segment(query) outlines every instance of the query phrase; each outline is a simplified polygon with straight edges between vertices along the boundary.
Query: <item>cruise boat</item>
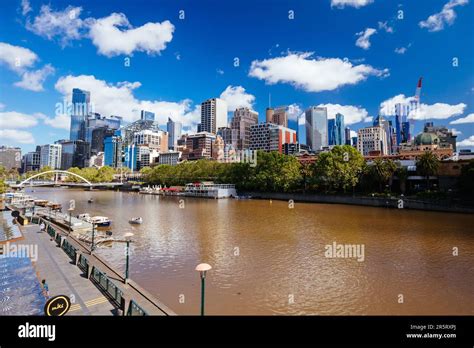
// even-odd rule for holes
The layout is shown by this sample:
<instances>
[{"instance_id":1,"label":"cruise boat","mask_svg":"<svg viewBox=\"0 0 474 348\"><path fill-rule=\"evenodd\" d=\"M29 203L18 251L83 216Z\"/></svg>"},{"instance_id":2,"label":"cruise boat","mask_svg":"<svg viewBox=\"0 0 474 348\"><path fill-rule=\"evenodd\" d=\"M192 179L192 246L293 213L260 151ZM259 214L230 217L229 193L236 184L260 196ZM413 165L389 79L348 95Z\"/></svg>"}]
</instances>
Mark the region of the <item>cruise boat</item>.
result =
<instances>
[{"instance_id":1,"label":"cruise boat","mask_svg":"<svg viewBox=\"0 0 474 348\"><path fill-rule=\"evenodd\" d=\"M98 227L106 227L110 226L112 222L108 217L102 216L95 216L90 218L90 222L97 226Z\"/></svg>"}]
</instances>

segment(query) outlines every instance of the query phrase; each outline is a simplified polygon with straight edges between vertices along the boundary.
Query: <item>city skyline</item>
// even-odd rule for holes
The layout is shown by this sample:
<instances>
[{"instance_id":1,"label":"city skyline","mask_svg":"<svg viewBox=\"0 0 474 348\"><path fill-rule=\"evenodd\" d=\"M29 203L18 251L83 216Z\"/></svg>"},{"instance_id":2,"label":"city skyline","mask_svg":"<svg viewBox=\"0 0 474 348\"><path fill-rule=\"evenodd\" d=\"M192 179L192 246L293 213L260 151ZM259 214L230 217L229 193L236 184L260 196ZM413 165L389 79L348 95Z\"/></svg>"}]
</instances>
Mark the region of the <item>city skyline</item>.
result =
<instances>
[{"instance_id":1,"label":"city skyline","mask_svg":"<svg viewBox=\"0 0 474 348\"><path fill-rule=\"evenodd\" d=\"M69 138L70 116L56 112L58 103L70 102L73 87L89 91L95 111L105 116L120 115L126 124L139 119L141 110L153 112L164 131L169 117L183 125L183 132L194 133L201 119L200 104L210 98L223 98L228 104L228 124L236 107L249 107L259 113L259 122L265 122L265 110L271 102L271 107L290 106L289 127L297 130L296 118L311 106L326 106L329 120L338 112L344 115L345 123L354 131L371 125L380 107L385 110L389 100L402 102L413 96L418 78L424 76L420 111L415 123L415 134L421 131L425 120L457 130L459 148L474 148L473 63L468 50L456 37L472 37L469 27L472 17L472 2L452 0L455 18L447 20L441 14L447 1L435 1L423 6L402 1L388 4L376 1L360 7L346 6L342 8L329 0L311 4L296 1L290 4L261 2L252 5L253 11L246 11L246 5L233 8L226 4L209 12L213 2L209 1L200 7L190 2L175 3L167 2L139 4L156 11L137 11L129 4L119 3L94 4L82 1L44 3L40 1L15 1L7 4L0 17L6 29L0 34L0 69L1 73L0 115L2 145L21 146L23 153L34 150L35 146ZM103 34L110 29L116 36L117 42L106 41ZM279 23L279 28L263 29L266 23ZM200 39L214 31L216 41ZM334 28L333 23L345 23ZM134 37L134 30L141 38Z\"/></svg>"}]
</instances>

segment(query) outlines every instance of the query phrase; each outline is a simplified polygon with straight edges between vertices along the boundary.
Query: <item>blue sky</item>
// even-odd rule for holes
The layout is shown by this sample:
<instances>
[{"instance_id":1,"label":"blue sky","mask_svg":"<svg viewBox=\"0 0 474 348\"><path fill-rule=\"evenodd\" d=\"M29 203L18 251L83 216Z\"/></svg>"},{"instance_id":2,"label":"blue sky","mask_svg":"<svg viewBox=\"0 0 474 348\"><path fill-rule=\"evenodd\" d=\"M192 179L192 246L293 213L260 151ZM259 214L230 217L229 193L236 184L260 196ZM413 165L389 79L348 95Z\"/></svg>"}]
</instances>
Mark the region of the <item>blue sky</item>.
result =
<instances>
[{"instance_id":1,"label":"blue sky","mask_svg":"<svg viewBox=\"0 0 474 348\"><path fill-rule=\"evenodd\" d=\"M341 111L353 130L370 125L370 117L376 116L382 103L382 112L389 114L395 101L407 101L414 95L418 77L424 77L421 99L421 112L414 116L415 131L419 132L425 119L456 130L460 147L474 148L474 30L474 5L468 0L392 1L372 0L334 0L300 1L259 0L230 2L204 0L148 1L32 1L2 1L0 15L0 144L20 146L25 152L33 150L36 144L44 144L68 137L69 117L56 105L69 97L73 87L89 89L95 110L105 115L113 114L123 116L128 122L136 119L141 108L155 112L163 126L169 116L181 121L192 132L199 120L199 103L210 97L221 97L227 100L230 107L249 106L258 111L263 122L270 92L273 106L293 105L291 127L296 129L295 117L310 105L327 105L331 116Z\"/></svg>"}]
</instances>

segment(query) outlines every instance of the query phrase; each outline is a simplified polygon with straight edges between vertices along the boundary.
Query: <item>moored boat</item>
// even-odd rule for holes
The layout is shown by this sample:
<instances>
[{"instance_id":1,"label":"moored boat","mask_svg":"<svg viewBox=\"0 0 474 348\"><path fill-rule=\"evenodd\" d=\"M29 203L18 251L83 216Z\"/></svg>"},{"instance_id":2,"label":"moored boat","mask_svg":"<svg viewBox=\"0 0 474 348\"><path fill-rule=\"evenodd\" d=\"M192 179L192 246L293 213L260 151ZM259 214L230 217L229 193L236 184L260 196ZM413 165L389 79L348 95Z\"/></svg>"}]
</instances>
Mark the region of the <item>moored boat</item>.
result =
<instances>
[{"instance_id":1,"label":"moored boat","mask_svg":"<svg viewBox=\"0 0 474 348\"><path fill-rule=\"evenodd\" d=\"M135 218L131 218L129 221L130 224L142 224L143 222L143 221L142 217L133 217Z\"/></svg>"},{"instance_id":2,"label":"moored boat","mask_svg":"<svg viewBox=\"0 0 474 348\"><path fill-rule=\"evenodd\" d=\"M108 217L102 216L95 216L90 218L90 222L97 226L98 227L106 227L110 226L112 222Z\"/></svg>"}]
</instances>

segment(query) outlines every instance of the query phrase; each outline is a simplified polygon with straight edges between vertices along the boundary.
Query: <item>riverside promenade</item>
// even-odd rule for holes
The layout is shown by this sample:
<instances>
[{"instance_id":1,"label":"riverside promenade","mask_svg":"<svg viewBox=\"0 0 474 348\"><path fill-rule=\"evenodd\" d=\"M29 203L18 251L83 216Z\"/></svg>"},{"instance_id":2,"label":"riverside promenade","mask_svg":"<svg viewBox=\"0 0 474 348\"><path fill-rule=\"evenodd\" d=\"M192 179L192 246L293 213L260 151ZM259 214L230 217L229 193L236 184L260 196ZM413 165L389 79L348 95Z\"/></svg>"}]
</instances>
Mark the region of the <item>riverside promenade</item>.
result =
<instances>
[{"instance_id":1,"label":"riverside promenade","mask_svg":"<svg viewBox=\"0 0 474 348\"><path fill-rule=\"evenodd\" d=\"M114 315L118 314L117 307L108 300L103 294L93 283L83 276L83 272L77 267L72 264L70 259L56 243L50 240L50 236L45 232L40 232L39 225L33 225L22 226L21 230L24 237L18 244L28 245L36 245L38 248L38 256L37 260L34 264L39 281L45 279L49 288L49 296L53 297L57 295L67 295L71 300L71 308L66 315Z\"/></svg>"},{"instance_id":2,"label":"riverside promenade","mask_svg":"<svg viewBox=\"0 0 474 348\"><path fill-rule=\"evenodd\" d=\"M26 245L38 247L38 256L35 266L39 280L46 279L51 297L60 294L70 296L72 305L68 315L176 315L173 311L129 278L126 282L124 276L105 261L90 251L90 247L69 234L67 226L46 215L40 214L31 218L32 222L20 227L24 238L19 243ZM44 225L45 229L41 231L40 225Z\"/></svg>"}]
</instances>

